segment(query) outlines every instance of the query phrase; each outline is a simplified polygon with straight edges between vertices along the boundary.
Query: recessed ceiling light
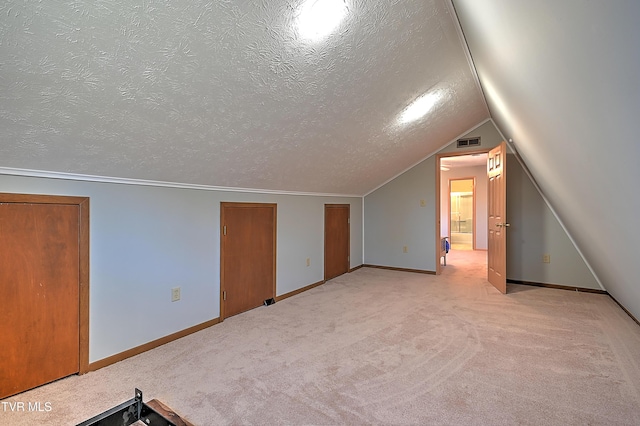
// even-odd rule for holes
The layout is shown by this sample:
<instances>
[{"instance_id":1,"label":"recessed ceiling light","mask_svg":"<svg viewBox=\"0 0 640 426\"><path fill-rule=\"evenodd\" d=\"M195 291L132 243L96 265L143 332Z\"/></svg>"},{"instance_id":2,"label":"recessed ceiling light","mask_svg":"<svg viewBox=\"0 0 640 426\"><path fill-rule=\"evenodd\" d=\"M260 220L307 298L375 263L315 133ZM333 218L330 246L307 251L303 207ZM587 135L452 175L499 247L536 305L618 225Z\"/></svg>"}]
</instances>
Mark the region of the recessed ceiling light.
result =
<instances>
[{"instance_id":1,"label":"recessed ceiling light","mask_svg":"<svg viewBox=\"0 0 640 426\"><path fill-rule=\"evenodd\" d=\"M398 120L402 125L419 119L426 115L435 105L441 97L440 92L431 92L420 96L415 100L403 111Z\"/></svg>"},{"instance_id":2,"label":"recessed ceiling light","mask_svg":"<svg viewBox=\"0 0 640 426\"><path fill-rule=\"evenodd\" d=\"M297 21L298 30L301 37L308 40L314 41L318 41L326 37L337 27L347 14L348 10L347 6L344 0L308 0L302 6Z\"/></svg>"}]
</instances>

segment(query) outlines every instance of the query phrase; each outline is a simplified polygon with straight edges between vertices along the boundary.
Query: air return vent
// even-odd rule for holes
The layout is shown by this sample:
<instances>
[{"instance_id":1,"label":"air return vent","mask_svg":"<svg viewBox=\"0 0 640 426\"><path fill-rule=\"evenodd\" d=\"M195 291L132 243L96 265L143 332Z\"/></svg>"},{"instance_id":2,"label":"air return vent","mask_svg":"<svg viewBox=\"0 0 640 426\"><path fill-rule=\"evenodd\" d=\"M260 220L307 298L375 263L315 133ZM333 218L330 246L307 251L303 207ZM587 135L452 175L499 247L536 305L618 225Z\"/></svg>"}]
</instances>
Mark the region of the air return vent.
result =
<instances>
[{"instance_id":1,"label":"air return vent","mask_svg":"<svg viewBox=\"0 0 640 426\"><path fill-rule=\"evenodd\" d=\"M457 148L474 147L476 147L481 145L480 138L479 137L475 138L461 139L457 140Z\"/></svg>"}]
</instances>

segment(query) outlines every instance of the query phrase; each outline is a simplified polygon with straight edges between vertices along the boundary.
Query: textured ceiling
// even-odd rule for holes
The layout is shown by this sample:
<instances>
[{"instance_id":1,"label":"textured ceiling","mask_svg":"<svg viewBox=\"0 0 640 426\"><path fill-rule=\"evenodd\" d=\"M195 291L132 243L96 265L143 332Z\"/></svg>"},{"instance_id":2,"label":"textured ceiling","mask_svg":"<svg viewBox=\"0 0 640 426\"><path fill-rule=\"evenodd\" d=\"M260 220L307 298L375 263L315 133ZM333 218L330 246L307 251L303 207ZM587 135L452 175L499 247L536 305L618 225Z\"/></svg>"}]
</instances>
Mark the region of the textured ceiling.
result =
<instances>
[{"instance_id":1,"label":"textured ceiling","mask_svg":"<svg viewBox=\"0 0 640 426\"><path fill-rule=\"evenodd\" d=\"M291 0L233 1L179 1L78 0L70 1L3 1L0 8L0 167L218 186L321 193L363 194L420 160L489 116L465 54L455 19L446 0L417 1L347 0L347 17L326 39L315 43L300 37L296 22L303 2ZM429 115L404 127L396 125L401 110L420 95L435 90L443 96Z\"/></svg>"}]
</instances>

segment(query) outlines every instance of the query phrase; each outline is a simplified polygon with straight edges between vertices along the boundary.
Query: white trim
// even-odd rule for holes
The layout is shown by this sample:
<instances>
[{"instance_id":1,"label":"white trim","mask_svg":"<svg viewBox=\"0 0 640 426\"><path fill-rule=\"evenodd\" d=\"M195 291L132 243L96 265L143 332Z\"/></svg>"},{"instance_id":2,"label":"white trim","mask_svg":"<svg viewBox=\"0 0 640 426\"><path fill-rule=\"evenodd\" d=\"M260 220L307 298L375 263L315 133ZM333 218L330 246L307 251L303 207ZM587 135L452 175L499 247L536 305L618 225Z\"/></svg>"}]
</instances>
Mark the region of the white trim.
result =
<instances>
[{"instance_id":1,"label":"white trim","mask_svg":"<svg viewBox=\"0 0 640 426\"><path fill-rule=\"evenodd\" d=\"M540 188L535 179L531 174L528 168L519 154L512 140L506 139L504 135L492 119L491 120L492 123L505 142L506 142L511 152L513 152L516 159L535 188L562 228L572 244L580 256L602 290L606 291L606 289L578 246L551 204Z\"/></svg>"},{"instance_id":2,"label":"white trim","mask_svg":"<svg viewBox=\"0 0 640 426\"><path fill-rule=\"evenodd\" d=\"M453 4L453 0L450 0L447 4L450 12L455 22L455 26L464 52L475 81L476 87L480 94L485 106L487 114L491 114L479 77L478 73L465 36L457 13Z\"/></svg>"},{"instance_id":3,"label":"white trim","mask_svg":"<svg viewBox=\"0 0 640 426\"><path fill-rule=\"evenodd\" d=\"M383 186L392 181L398 177L429 158L435 155L440 151L448 146L463 136L485 124L492 119L488 118L478 124L463 132L454 138L427 155L403 170L399 173L395 175L373 189L363 195L365 197L379 189Z\"/></svg>"},{"instance_id":4,"label":"white trim","mask_svg":"<svg viewBox=\"0 0 640 426\"><path fill-rule=\"evenodd\" d=\"M359 198L363 195L357 194L345 194L323 193L303 192L250 188L240 188L171 182L124 178L78 174L59 172L24 169L0 167L0 175L8 175L68 180L131 185L163 187L200 190L209 191L234 192L286 195L329 197L340 197Z\"/></svg>"}]
</instances>

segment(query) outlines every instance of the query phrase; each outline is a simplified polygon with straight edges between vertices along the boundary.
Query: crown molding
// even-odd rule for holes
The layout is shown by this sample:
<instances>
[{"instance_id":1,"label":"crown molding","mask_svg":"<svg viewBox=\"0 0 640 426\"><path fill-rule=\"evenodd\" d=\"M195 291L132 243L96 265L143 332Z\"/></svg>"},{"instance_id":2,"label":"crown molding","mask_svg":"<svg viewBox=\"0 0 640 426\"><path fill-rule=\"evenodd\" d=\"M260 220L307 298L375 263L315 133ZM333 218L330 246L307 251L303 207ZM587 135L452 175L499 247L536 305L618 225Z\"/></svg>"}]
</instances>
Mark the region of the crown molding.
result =
<instances>
[{"instance_id":1,"label":"crown molding","mask_svg":"<svg viewBox=\"0 0 640 426\"><path fill-rule=\"evenodd\" d=\"M324 197L339 197L362 198L362 194L346 194L305 192L251 188L214 186L210 185L195 184L172 182L148 180L125 178L90 175L38 170L14 168L0 167L0 175L9 175L27 177L33 177L77 181L144 186L162 187L208 191L228 192L251 193L281 195L309 196Z\"/></svg>"}]
</instances>

